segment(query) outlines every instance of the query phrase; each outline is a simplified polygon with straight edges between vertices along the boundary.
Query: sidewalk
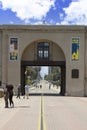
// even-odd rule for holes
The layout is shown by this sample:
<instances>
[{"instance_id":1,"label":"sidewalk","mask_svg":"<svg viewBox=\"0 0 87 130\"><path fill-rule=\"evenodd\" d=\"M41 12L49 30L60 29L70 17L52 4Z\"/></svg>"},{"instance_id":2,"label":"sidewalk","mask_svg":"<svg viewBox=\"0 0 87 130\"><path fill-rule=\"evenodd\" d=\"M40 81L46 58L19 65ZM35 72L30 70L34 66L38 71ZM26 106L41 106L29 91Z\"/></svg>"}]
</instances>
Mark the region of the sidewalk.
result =
<instances>
[{"instance_id":1,"label":"sidewalk","mask_svg":"<svg viewBox=\"0 0 87 130\"><path fill-rule=\"evenodd\" d=\"M23 97L20 98L22 99L17 99L14 95L14 106L15 104L14 108L4 108L4 98L0 98L0 130L37 130L38 128L38 122L39 114L40 98L38 97L33 97L33 96L28 99L23 99Z\"/></svg>"}]
</instances>

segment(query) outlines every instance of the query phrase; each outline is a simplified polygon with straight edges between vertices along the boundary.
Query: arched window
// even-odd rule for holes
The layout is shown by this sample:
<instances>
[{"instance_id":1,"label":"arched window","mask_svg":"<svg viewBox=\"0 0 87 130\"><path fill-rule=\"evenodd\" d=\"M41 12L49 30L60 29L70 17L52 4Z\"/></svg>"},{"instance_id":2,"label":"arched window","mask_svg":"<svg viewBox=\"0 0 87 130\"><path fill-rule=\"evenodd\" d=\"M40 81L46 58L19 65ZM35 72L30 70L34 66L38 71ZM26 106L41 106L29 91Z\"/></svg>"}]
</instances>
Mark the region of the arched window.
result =
<instances>
[{"instance_id":1,"label":"arched window","mask_svg":"<svg viewBox=\"0 0 87 130\"><path fill-rule=\"evenodd\" d=\"M38 60L49 60L49 43L47 42L39 42L37 48L38 53L37 51L38 57L37 56Z\"/></svg>"}]
</instances>

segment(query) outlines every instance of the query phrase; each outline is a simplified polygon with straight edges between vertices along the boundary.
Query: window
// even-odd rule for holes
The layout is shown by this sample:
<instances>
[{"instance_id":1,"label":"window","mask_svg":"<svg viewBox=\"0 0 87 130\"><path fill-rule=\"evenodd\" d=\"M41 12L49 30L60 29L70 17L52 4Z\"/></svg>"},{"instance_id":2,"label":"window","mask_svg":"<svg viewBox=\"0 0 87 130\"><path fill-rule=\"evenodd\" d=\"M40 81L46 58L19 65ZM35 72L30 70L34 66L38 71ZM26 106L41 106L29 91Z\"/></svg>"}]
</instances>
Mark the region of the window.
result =
<instances>
[{"instance_id":1,"label":"window","mask_svg":"<svg viewBox=\"0 0 87 130\"><path fill-rule=\"evenodd\" d=\"M72 78L79 78L79 70L77 69L72 69Z\"/></svg>"},{"instance_id":2,"label":"window","mask_svg":"<svg viewBox=\"0 0 87 130\"><path fill-rule=\"evenodd\" d=\"M37 51L38 49L37 55L38 53L38 59L41 60L48 60L49 58L49 43L47 42L41 42L39 43L38 44L38 48Z\"/></svg>"}]
</instances>

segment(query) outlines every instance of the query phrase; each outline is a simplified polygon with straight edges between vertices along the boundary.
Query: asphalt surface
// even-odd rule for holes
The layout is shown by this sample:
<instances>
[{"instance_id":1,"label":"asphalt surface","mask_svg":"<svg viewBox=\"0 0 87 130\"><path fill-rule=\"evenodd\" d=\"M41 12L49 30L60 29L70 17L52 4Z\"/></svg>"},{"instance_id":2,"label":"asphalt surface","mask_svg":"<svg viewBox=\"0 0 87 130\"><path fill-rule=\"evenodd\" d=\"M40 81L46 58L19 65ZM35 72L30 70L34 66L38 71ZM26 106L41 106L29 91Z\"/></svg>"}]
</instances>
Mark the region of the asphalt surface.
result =
<instances>
[{"instance_id":1,"label":"asphalt surface","mask_svg":"<svg viewBox=\"0 0 87 130\"><path fill-rule=\"evenodd\" d=\"M28 99L23 99L23 97L20 98L22 99L16 99L16 97L14 97L15 108L4 108L4 98L0 99L0 130L87 130L87 98L76 97L72 97L48 96L30 96L30 98Z\"/></svg>"},{"instance_id":2,"label":"asphalt surface","mask_svg":"<svg viewBox=\"0 0 87 130\"><path fill-rule=\"evenodd\" d=\"M42 95L40 96L29 96L29 99L25 98L25 100L21 95L21 99L18 99L14 96L13 100L15 105L14 108L10 107L8 108L4 108L4 98L0 98L0 130L87 130L87 98L85 97L77 97L59 96L43 96L43 88L42 91ZM40 89L39 91L41 91Z\"/></svg>"}]
</instances>

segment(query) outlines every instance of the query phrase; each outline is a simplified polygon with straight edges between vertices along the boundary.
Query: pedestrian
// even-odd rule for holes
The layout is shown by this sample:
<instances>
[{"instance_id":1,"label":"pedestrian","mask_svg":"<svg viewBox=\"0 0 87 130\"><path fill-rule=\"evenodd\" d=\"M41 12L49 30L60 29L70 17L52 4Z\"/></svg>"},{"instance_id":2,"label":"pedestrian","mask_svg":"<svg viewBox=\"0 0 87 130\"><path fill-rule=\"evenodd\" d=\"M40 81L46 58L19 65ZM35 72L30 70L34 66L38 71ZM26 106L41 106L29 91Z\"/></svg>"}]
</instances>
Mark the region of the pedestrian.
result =
<instances>
[{"instance_id":1,"label":"pedestrian","mask_svg":"<svg viewBox=\"0 0 87 130\"><path fill-rule=\"evenodd\" d=\"M40 89L42 89L42 85L40 85Z\"/></svg>"},{"instance_id":2,"label":"pedestrian","mask_svg":"<svg viewBox=\"0 0 87 130\"><path fill-rule=\"evenodd\" d=\"M8 101L9 95L7 87L9 86L5 85L7 86L4 88L4 96L5 104L5 108L8 108Z\"/></svg>"},{"instance_id":3,"label":"pedestrian","mask_svg":"<svg viewBox=\"0 0 87 130\"><path fill-rule=\"evenodd\" d=\"M27 83L25 86L25 94L24 99L25 97L26 96L28 100L29 96L29 85Z\"/></svg>"},{"instance_id":4,"label":"pedestrian","mask_svg":"<svg viewBox=\"0 0 87 130\"><path fill-rule=\"evenodd\" d=\"M51 87L51 83L49 83L49 90Z\"/></svg>"},{"instance_id":5,"label":"pedestrian","mask_svg":"<svg viewBox=\"0 0 87 130\"><path fill-rule=\"evenodd\" d=\"M14 89L13 85L9 85L9 97L10 107L14 107L13 96L13 87Z\"/></svg>"},{"instance_id":6,"label":"pedestrian","mask_svg":"<svg viewBox=\"0 0 87 130\"><path fill-rule=\"evenodd\" d=\"M17 98L19 98L20 100L21 90L21 85L19 83L17 93Z\"/></svg>"}]
</instances>

